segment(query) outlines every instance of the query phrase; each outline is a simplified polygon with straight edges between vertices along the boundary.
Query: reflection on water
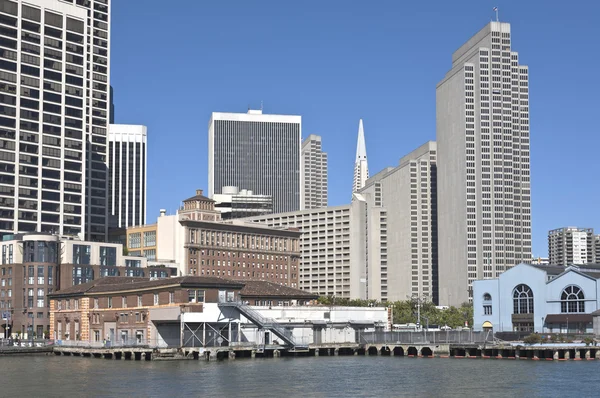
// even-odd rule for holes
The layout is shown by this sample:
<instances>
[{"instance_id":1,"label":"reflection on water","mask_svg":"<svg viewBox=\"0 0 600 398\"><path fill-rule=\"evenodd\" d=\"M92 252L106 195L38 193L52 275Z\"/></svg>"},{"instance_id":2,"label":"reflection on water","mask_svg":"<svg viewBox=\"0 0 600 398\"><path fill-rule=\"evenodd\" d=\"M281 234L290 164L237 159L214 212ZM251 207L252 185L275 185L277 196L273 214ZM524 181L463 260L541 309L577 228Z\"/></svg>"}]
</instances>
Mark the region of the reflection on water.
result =
<instances>
[{"instance_id":1,"label":"reflection on water","mask_svg":"<svg viewBox=\"0 0 600 398\"><path fill-rule=\"evenodd\" d=\"M344 397L367 396L389 397L406 396L442 396L449 397L494 396L499 397L522 396L532 397L577 396L596 396L600 369L600 361L562 362L467 359L418 359L391 357L325 357L258 359L243 359L215 362L189 361L156 362L111 360L75 357L37 356L33 357L0 357L1 396L9 397L24 396L39 396L48 397L71 396L103 397L110 396L170 397L187 395L194 396L206 395L216 397Z\"/></svg>"}]
</instances>

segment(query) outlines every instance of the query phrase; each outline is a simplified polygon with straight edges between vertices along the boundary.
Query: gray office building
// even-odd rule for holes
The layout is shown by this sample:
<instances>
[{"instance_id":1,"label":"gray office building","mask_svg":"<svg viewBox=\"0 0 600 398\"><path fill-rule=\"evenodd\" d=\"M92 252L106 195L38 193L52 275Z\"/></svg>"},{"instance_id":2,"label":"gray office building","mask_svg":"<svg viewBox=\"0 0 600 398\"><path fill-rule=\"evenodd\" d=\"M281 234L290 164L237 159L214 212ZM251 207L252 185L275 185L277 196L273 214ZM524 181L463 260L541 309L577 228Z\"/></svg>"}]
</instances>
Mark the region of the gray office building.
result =
<instances>
[{"instance_id":1,"label":"gray office building","mask_svg":"<svg viewBox=\"0 0 600 398\"><path fill-rule=\"evenodd\" d=\"M519 63L519 54L511 49L511 31L509 23L491 22L455 51L452 57L452 68L438 85L436 101L438 161L438 211L440 304L459 304L472 298L472 284L473 280L496 278L503 272L517 264L531 261L531 212L528 67Z\"/></svg>"},{"instance_id":2,"label":"gray office building","mask_svg":"<svg viewBox=\"0 0 600 398\"><path fill-rule=\"evenodd\" d=\"M68 2L55 0L35 0L19 1L0 0L0 235L36 231L85 236L87 240L102 240L106 239L107 161L106 156L108 123L109 37L110 16L108 0L80 0Z\"/></svg>"},{"instance_id":3,"label":"gray office building","mask_svg":"<svg viewBox=\"0 0 600 398\"><path fill-rule=\"evenodd\" d=\"M213 113L209 122L209 179L209 196L222 193L222 188L228 186L242 187L258 195L272 195L274 213L300 210L302 193L300 163L301 143L301 116L263 114L261 110L249 110L248 113Z\"/></svg>"}]
</instances>

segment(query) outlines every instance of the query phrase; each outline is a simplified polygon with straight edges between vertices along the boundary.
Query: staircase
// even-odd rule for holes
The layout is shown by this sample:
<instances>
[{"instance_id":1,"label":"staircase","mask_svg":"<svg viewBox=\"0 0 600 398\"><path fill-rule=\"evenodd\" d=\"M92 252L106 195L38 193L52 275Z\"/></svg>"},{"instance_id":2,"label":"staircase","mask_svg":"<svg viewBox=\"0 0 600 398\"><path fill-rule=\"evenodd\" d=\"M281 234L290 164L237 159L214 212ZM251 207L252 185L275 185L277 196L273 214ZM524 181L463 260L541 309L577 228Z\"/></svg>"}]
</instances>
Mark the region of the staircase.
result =
<instances>
[{"instance_id":1,"label":"staircase","mask_svg":"<svg viewBox=\"0 0 600 398\"><path fill-rule=\"evenodd\" d=\"M234 308L242 315L244 316L254 324L263 329L266 329L271 331L288 345L295 349L306 349L309 347L296 344L291 331L285 328L271 318L266 318L250 306L239 302L225 302L219 303L219 307Z\"/></svg>"}]
</instances>

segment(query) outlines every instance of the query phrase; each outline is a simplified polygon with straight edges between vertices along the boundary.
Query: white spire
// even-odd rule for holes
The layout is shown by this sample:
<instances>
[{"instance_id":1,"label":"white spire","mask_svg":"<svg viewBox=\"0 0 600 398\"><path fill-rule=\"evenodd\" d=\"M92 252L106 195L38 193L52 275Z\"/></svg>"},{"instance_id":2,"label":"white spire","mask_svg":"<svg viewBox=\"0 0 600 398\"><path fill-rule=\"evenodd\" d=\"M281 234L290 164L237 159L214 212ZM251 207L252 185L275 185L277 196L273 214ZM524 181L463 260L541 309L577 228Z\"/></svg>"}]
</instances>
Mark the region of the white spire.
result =
<instances>
[{"instance_id":1,"label":"white spire","mask_svg":"<svg viewBox=\"0 0 600 398\"><path fill-rule=\"evenodd\" d=\"M369 177L366 149L365 139L364 135L363 122L360 118L359 125L357 145L356 156L354 171L354 176L353 193L361 189L365 185L366 181Z\"/></svg>"}]
</instances>

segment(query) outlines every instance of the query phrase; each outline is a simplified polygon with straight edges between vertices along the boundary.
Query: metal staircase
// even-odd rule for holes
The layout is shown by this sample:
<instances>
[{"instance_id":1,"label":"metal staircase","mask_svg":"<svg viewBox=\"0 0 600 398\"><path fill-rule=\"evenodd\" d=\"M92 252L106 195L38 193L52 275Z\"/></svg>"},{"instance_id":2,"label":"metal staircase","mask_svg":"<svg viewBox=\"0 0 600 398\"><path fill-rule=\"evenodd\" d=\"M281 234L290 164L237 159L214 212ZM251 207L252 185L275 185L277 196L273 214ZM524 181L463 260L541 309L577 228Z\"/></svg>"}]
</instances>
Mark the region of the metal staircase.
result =
<instances>
[{"instance_id":1,"label":"metal staircase","mask_svg":"<svg viewBox=\"0 0 600 398\"><path fill-rule=\"evenodd\" d=\"M225 302L219 303L219 307L235 308L238 312L260 328L272 331L275 335L282 339L285 343L295 349L307 349L309 346L298 345L293 338L293 333L288 329L282 326L273 319L264 317L262 314L248 305L238 302Z\"/></svg>"}]
</instances>

